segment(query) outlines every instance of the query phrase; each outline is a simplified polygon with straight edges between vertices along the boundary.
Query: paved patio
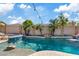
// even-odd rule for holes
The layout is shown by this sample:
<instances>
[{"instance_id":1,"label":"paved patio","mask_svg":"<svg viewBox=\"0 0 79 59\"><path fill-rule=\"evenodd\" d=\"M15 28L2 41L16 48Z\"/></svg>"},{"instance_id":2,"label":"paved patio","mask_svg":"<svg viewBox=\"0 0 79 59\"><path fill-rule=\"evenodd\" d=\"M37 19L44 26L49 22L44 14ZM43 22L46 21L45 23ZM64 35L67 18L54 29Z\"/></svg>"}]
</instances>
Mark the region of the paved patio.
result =
<instances>
[{"instance_id":1,"label":"paved patio","mask_svg":"<svg viewBox=\"0 0 79 59\"><path fill-rule=\"evenodd\" d=\"M14 49L10 51L0 51L0 56L78 56L78 55L66 53L57 51L52 51L46 50L48 51L42 51L36 52L30 49L21 49L17 48L19 49Z\"/></svg>"},{"instance_id":2,"label":"paved patio","mask_svg":"<svg viewBox=\"0 0 79 59\"><path fill-rule=\"evenodd\" d=\"M14 49L10 51L0 51L0 56L27 56L36 52L30 49L21 49L17 48L19 49Z\"/></svg>"}]
</instances>

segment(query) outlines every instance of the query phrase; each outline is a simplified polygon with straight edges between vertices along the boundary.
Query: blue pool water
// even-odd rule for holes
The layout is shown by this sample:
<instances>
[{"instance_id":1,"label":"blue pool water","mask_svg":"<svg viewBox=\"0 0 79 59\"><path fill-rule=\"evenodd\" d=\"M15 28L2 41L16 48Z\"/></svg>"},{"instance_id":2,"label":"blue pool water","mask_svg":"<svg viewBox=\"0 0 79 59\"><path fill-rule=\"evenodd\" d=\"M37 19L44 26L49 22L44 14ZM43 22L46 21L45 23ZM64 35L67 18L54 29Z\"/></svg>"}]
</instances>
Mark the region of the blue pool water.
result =
<instances>
[{"instance_id":1,"label":"blue pool water","mask_svg":"<svg viewBox=\"0 0 79 59\"><path fill-rule=\"evenodd\" d=\"M65 52L73 54L79 54L79 41L70 41L66 39L70 39L68 38L46 38L36 37L38 38L32 37L27 37L21 36L19 37L15 37L9 38L8 42L0 43L0 50L2 50L6 48L9 44L13 44L16 45L16 48L20 48L27 49L27 48L37 51L48 50L52 50Z\"/></svg>"}]
</instances>

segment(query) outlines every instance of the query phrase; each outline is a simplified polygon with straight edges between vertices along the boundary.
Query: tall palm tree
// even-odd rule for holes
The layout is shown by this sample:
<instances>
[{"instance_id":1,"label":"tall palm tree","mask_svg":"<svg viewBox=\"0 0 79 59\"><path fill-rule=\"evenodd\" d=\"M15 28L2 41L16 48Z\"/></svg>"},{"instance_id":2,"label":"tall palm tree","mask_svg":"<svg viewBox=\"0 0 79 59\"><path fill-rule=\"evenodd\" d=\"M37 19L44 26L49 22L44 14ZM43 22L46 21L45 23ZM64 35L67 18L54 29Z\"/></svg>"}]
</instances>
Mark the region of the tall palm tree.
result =
<instances>
[{"instance_id":1,"label":"tall palm tree","mask_svg":"<svg viewBox=\"0 0 79 59\"><path fill-rule=\"evenodd\" d=\"M33 22L31 20L27 20L23 22L23 28L25 32L25 35L29 35L30 31L31 27L32 29Z\"/></svg>"},{"instance_id":2,"label":"tall palm tree","mask_svg":"<svg viewBox=\"0 0 79 59\"><path fill-rule=\"evenodd\" d=\"M64 35L64 32L63 34L64 30L64 26L68 24L68 18L67 18L61 13L58 17L60 28L61 26L61 34Z\"/></svg>"},{"instance_id":3,"label":"tall palm tree","mask_svg":"<svg viewBox=\"0 0 79 59\"><path fill-rule=\"evenodd\" d=\"M49 22L49 30L52 36L53 34L54 36L55 29L58 28L58 20L57 19L51 20L53 19L49 20L50 24Z\"/></svg>"}]
</instances>

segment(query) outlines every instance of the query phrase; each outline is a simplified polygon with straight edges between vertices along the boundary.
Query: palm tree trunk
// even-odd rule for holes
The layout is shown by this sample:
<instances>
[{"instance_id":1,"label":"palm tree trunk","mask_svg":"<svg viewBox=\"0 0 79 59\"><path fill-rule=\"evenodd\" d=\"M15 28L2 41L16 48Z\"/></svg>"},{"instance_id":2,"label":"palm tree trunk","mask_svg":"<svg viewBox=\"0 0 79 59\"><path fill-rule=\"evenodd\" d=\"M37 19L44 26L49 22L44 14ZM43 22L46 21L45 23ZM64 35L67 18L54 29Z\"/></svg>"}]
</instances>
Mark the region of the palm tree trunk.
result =
<instances>
[{"instance_id":1,"label":"palm tree trunk","mask_svg":"<svg viewBox=\"0 0 79 59\"><path fill-rule=\"evenodd\" d=\"M52 31L50 33L52 36Z\"/></svg>"},{"instance_id":2,"label":"palm tree trunk","mask_svg":"<svg viewBox=\"0 0 79 59\"><path fill-rule=\"evenodd\" d=\"M22 34L22 26L20 26L20 34Z\"/></svg>"},{"instance_id":3,"label":"palm tree trunk","mask_svg":"<svg viewBox=\"0 0 79 59\"><path fill-rule=\"evenodd\" d=\"M30 35L30 31L29 29L27 35Z\"/></svg>"},{"instance_id":4,"label":"palm tree trunk","mask_svg":"<svg viewBox=\"0 0 79 59\"><path fill-rule=\"evenodd\" d=\"M24 30L25 32L25 36L27 33L26 32L28 31Z\"/></svg>"},{"instance_id":5,"label":"palm tree trunk","mask_svg":"<svg viewBox=\"0 0 79 59\"><path fill-rule=\"evenodd\" d=\"M41 36L42 34L42 30L40 30Z\"/></svg>"},{"instance_id":6,"label":"palm tree trunk","mask_svg":"<svg viewBox=\"0 0 79 59\"><path fill-rule=\"evenodd\" d=\"M53 30L52 33L53 31L52 35L54 36L55 29L53 29Z\"/></svg>"},{"instance_id":7,"label":"palm tree trunk","mask_svg":"<svg viewBox=\"0 0 79 59\"><path fill-rule=\"evenodd\" d=\"M35 35L35 29L33 29L33 35Z\"/></svg>"}]
</instances>

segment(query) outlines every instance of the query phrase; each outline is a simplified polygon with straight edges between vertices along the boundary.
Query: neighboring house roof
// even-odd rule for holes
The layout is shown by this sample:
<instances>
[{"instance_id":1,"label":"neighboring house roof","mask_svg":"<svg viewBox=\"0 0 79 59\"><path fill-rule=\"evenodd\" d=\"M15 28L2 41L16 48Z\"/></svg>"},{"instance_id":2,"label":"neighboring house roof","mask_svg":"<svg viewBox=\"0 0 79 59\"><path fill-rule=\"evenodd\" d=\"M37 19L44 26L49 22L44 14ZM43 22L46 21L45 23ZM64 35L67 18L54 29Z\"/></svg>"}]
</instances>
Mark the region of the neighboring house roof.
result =
<instances>
[{"instance_id":1,"label":"neighboring house roof","mask_svg":"<svg viewBox=\"0 0 79 59\"><path fill-rule=\"evenodd\" d=\"M1 27L2 26L3 26L7 25L3 22L0 22Z\"/></svg>"}]
</instances>

